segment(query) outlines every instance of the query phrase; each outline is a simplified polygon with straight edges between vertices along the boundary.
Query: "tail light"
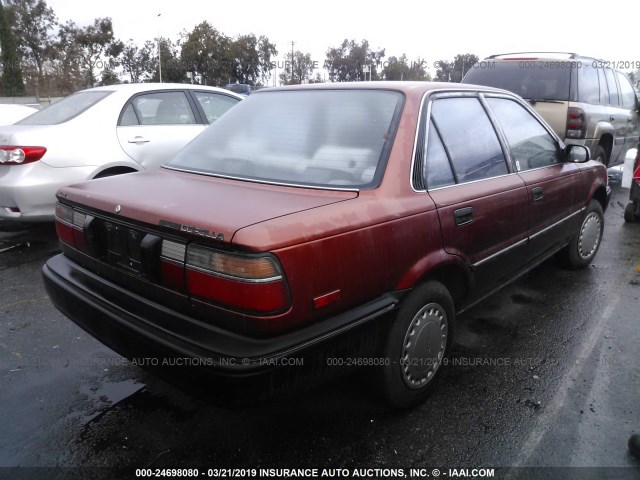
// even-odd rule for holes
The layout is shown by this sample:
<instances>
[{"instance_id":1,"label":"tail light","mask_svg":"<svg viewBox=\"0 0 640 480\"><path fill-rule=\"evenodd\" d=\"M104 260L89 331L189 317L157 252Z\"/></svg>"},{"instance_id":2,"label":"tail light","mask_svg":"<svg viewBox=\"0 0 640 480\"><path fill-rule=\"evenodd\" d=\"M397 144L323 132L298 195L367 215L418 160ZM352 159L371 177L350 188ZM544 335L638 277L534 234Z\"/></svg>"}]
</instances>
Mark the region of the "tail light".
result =
<instances>
[{"instance_id":1,"label":"tail light","mask_svg":"<svg viewBox=\"0 0 640 480\"><path fill-rule=\"evenodd\" d=\"M569 138L576 139L585 138L586 132L586 120L584 111L582 109L574 107L569 107L567 114L567 122L566 137Z\"/></svg>"},{"instance_id":2,"label":"tail light","mask_svg":"<svg viewBox=\"0 0 640 480\"><path fill-rule=\"evenodd\" d=\"M80 217L85 215L75 211L70 207L57 202L55 212L55 223L57 235L62 242L75 247L79 241L83 240L84 236L80 222L83 221Z\"/></svg>"},{"instance_id":3,"label":"tail light","mask_svg":"<svg viewBox=\"0 0 640 480\"><path fill-rule=\"evenodd\" d=\"M288 291L281 268L275 257L269 254L247 255L231 254L200 246L189 246L187 253L187 287L190 294L196 297L226 306L233 309L262 314L270 314L283 312L288 308L290 303Z\"/></svg>"},{"instance_id":4,"label":"tail light","mask_svg":"<svg viewBox=\"0 0 640 480\"><path fill-rule=\"evenodd\" d=\"M39 160L43 157L47 150L45 147L35 146L0 146L0 164L25 164L34 162Z\"/></svg>"},{"instance_id":5,"label":"tail light","mask_svg":"<svg viewBox=\"0 0 640 480\"><path fill-rule=\"evenodd\" d=\"M270 315L285 312L290 306L290 296L282 269L276 257L270 254L246 254L230 253L199 245L192 245L161 238L152 234L144 234L138 244L140 252L140 267L137 272L152 282L202 301L249 314ZM101 228L94 228L97 219L59 202L56 206L56 230L61 242L109 263L123 265L122 259L114 256L114 247L107 238L102 240L94 237L103 235L108 238L108 222L100 220ZM127 247L129 261L133 260L131 247Z\"/></svg>"}]
</instances>

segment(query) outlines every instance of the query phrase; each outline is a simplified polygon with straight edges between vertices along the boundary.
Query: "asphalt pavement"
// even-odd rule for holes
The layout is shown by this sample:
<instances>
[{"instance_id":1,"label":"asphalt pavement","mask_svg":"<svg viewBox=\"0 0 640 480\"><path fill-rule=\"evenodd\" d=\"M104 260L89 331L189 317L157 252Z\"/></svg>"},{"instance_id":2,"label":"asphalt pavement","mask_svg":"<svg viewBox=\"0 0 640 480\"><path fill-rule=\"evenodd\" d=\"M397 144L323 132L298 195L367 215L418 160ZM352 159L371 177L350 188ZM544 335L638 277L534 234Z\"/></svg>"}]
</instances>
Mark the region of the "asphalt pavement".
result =
<instances>
[{"instance_id":1,"label":"asphalt pavement","mask_svg":"<svg viewBox=\"0 0 640 480\"><path fill-rule=\"evenodd\" d=\"M274 469L335 469L333 477L388 478L401 475L425 478L475 476L499 478L640 478L640 461L629 454L626 443L631 434L640 432L640 223L625 224L622 216L629 192L616 186L607 214L603 243L593 265L584 271L566 271L550 260L458 318L458 338L453 355L426 402L410 411L393 411L380 404L372 394L365 375L358 373L279 400L244 408L220 407L199 396L184 392L129 363L81 330L51 306L39 276L42 264L59 250L52 225L41 225L26 231L0 232L0 478L132 478L164 469L199 469L199 477L250 477L254 470L280 479L293 472Z\"/></svg>"}]
</instances>

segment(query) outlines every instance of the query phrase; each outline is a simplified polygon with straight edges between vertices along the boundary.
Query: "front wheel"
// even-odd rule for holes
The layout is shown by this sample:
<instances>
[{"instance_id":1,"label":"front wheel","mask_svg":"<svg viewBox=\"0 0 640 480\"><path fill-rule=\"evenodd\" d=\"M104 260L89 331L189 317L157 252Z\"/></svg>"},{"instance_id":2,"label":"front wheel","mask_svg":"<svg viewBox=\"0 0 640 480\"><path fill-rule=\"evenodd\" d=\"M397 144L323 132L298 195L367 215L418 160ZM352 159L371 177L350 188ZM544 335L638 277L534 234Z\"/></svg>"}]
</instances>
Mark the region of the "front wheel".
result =
<instances>
[{"instance_id":1,"label":"front wheel","mask_svg":"<svg viewBox=\"0 0 640 480\"><path fill-rule=\"evenodd\" d=\"M593 260L599 248L603 234L604 224L603 210L601 204L596 200L591 200L579 229L574 236L569 245L560 252L560 260L567 268L574 269L581 269L587 267Z\"/></svg>"},{"instance_id":2,"label":"front wheel","mask_svg":"<svg viewBox=\"0 0 640 480\"><path fill-rule=\"evenodd\" d=\"M384 347L383 356L389 359L388 365L382 366L379 377L383 398L390 405L397 408L405 408L410 407L424 400L450 348L455 314L453 302L448 290L439 282L427 282L415 288L403 302L392 325Z\"/></svg>"}]
</instances>

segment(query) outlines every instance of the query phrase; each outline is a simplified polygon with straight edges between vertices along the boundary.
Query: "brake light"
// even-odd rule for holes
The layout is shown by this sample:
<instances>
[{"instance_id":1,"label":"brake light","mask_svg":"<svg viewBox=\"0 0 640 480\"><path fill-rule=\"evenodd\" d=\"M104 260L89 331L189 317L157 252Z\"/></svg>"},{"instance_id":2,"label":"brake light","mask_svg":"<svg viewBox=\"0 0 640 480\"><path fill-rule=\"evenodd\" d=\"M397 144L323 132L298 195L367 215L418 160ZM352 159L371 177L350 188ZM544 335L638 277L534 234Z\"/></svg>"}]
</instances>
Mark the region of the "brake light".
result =
<instances>
[{"instance_id":1,"label":"brake light","mask_svg":"<svg viewBox=\"0 0 640 480\"><path fill-rule=\"evenodd\" d=\"M244 313L268 316L285 312L291 305L288 287L279 262L275 256L270 254L245 254L229 253L198 245L193 245L165 239L148 232L140 242L127 243L129 238L136 230L125 228L118 234L118 227L106 221L96 222L97 218L57 202L55 217L56 230L60 241L89 255L115 265L135 270L150 281L199 300ZM124 264L123 256L118 248L112 251L110 245L125 248Z\"/></svg>"},{"instance_id":2,"label":"brake light","mask_svg":"<svg viewBox=\"0 0 640 480\"><path fill-rule=\"evenodd\" d=\"M281 268L276 258L271 255L245 255L231 254L199 246L189 246L187 253L187 288L190 294L198 298L238 310L263 314L281 313L290 307L289 294Z\"/></svg>"},{"instance_id":3,"label":"brake light","mask_svg":"<svg viewBox=\"0 0 640 480\"><path fill-rule=\"evenodd\" d=\"M86 216L66 205L57 202L55 210L55 223L57 235L62 242L75 247L83 247L85 242L83 227Z\"/></svg>"},{"instance_id":4,"label":"brake light","mask_svg":"<svg viewBox=\"0 0 640 480\"><path fill-rule=\"evenodd\" d=\"M182 292L184 289L184 274L185 256L186 248L185 244L164 240L163 239L162 244L160 260L160 267L162 282L165 287Z\"/></svg>"},{"instance_id":5,"label":"brake light","mask_svg":"<svg viewBox=\"0 0 640 480\"><path fill-rule=\"evenodd\" d=\"M35 146L0 146L0 164L28 164L39 160L43 157L47 150L45 147Z\"/></svg>"},{"instance_id":6,"label":"brake light","mask_svg":"<svg viewBox=\"0 0 640 480\"><path fill-rule=\"evenodd\" d=\"M584 138L586 134L586 127L585 114L583 110L575 107L569 107L567 114L567 120L566 137L575 139Z\"/></svg>"}]
</instances>

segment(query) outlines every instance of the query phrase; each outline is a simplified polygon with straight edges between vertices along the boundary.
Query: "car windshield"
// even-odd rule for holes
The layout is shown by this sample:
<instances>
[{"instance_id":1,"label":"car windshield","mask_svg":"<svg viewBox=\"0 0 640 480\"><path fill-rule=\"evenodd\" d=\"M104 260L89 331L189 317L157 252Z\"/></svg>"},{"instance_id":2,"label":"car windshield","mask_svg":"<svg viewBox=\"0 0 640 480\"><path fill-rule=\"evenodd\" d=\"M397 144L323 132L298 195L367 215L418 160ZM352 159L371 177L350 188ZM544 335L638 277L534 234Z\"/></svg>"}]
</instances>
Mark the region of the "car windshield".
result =
<instances>
[{"instance_id":1,"label":"car windshield","mask_svg":"<svg viewBox=\"0 0 640 480\"><path fill-rule=\"evenodd\" d=\"M84 91L69 96L32 115L16 123L23 125L53 125L65 122L75 117L97 103L111 93L110 91Z\"/></svg>"},{"instance_id":2,"label":"car windshield","mask_svg":"<svg viewBox=\"0 0 640 480\"><path fill-rule=\"evenodd\" d=\"M401 93L383 90L285 90L259 93L238 104L181 151L167 166L174 169L271 183L340 188L363 188L375 186L381 177L403 98Z\"/></svg>"},{"instance_id":3,"label":"car windshield","mask_svg":"<svg viewBox=\"0 0 640 480\"><path fill-rule=\"evenodd\" d=\"M517 94L526 99L566 101L570 99L570 82L571 68L576 62L551 60L530 60L524 61L511 60L507 61L497 61L483 62L471 69L463 79L463 83L487 86L504 89Z\"/></svg>"}]
</instances>

